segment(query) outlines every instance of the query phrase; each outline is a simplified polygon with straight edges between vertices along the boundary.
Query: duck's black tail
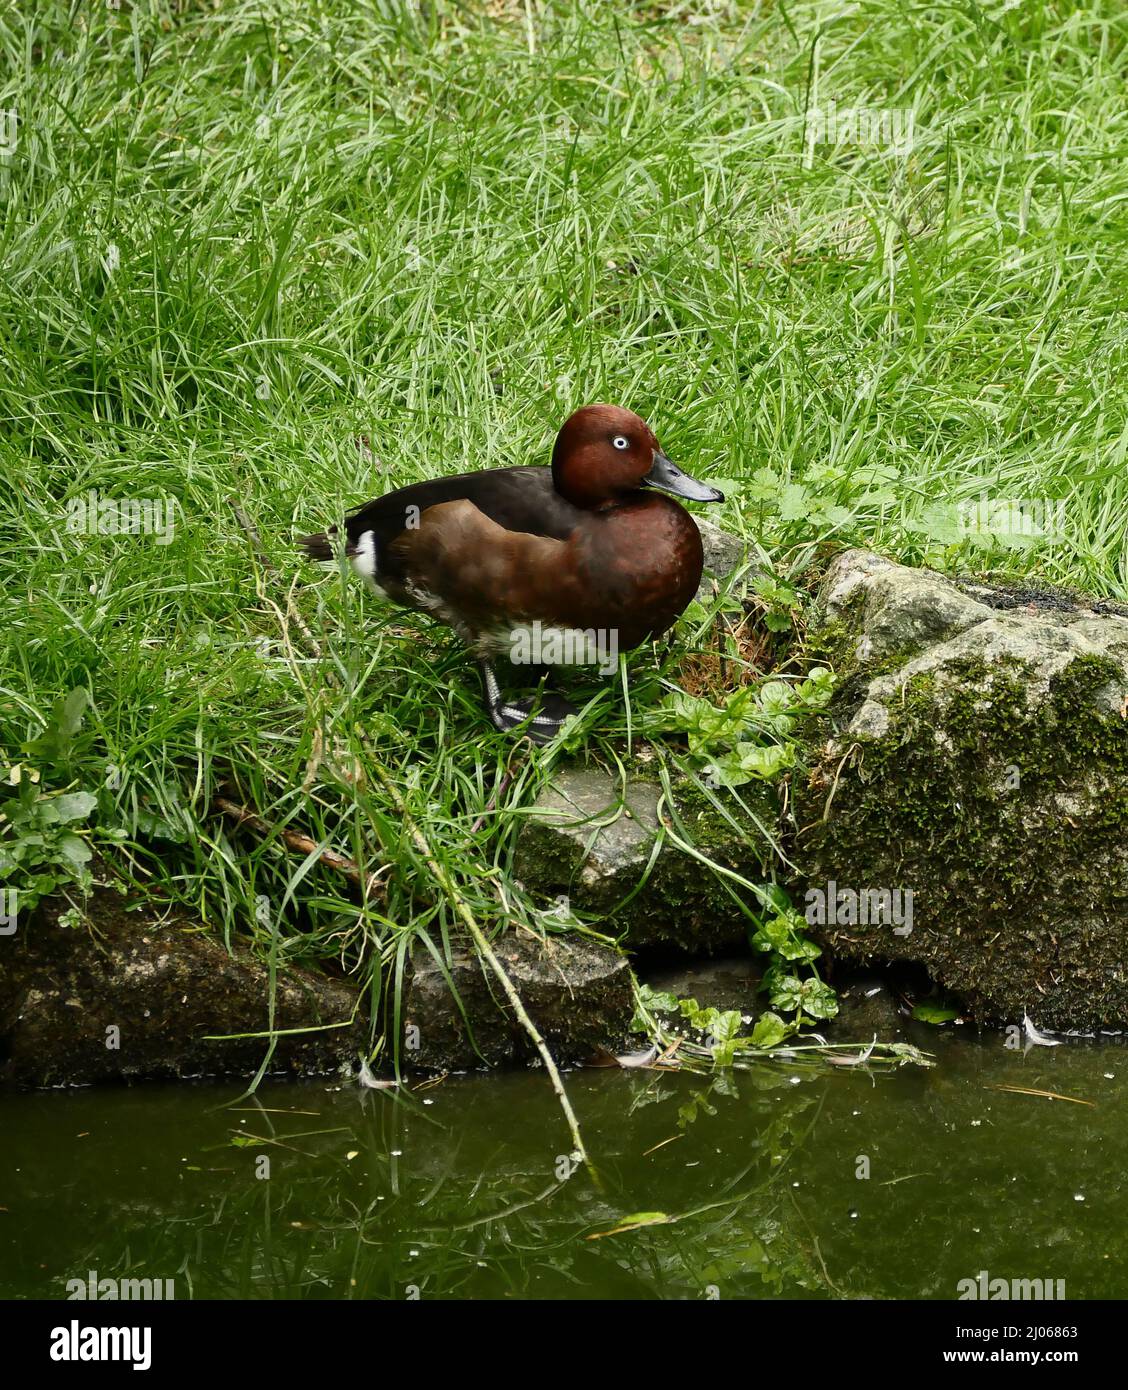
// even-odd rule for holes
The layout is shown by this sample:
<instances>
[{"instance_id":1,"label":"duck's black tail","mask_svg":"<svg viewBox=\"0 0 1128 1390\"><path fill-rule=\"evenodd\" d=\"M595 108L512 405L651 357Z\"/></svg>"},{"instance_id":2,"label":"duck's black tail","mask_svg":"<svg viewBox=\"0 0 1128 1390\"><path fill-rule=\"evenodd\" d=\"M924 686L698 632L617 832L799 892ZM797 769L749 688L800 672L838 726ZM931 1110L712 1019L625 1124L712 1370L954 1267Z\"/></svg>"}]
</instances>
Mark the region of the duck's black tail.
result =
<instances>
[{"instance_id":1,"label":"duck's black tail","mask_svg":"<svg viewBox=\"0 0 1128 1390\"><path fill-rule=\"evenodd\" d=\"M334 558L335 548L335 529L329 533L314 533L300 538L298 543L305 551L308 558L317 561L330 561Z\"/></svg>"}]
</instances>

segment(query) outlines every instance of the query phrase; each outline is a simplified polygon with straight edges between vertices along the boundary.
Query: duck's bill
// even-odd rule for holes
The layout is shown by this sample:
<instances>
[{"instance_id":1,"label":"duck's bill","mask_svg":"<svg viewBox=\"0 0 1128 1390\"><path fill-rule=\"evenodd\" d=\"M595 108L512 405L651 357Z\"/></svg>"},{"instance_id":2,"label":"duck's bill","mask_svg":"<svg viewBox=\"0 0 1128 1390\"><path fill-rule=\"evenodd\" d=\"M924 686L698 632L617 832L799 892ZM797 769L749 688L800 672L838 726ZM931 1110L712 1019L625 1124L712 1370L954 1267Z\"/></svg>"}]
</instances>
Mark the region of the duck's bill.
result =
<instances>
[{"instance_id":1,"label":"duck's bill","mask_svg":"<svg viewBox=\"0 0 1128 1390\"><path fill-rule=\"evenodd\" d=\"M685 473L663 454L655 452L652 467L642 480L643 484L672 494L685 499L703 502L717 502L725 499L719 490L696 480Z\"/></svg>"}]
</instances>

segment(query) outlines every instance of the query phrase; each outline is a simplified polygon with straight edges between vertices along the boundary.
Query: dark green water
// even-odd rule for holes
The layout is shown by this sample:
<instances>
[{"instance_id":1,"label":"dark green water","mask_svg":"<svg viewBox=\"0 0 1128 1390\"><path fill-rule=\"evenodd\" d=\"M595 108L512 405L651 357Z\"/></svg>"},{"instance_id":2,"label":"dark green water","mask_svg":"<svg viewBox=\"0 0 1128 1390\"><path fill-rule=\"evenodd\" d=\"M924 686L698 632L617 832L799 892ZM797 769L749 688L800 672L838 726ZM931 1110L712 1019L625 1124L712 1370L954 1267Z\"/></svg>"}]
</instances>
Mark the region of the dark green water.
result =
<instances>
[{"instance_id":1,"label":"dark green water","mask_svg":"<svg viewBox=\"0 0 1128 1390\"><path fill-rule=\"evenodd\" d=\"M542 1073L453 1078L405 1097L324 1083L271 1083L231 1110L236 1085L178 1085L0 1096L0 1296L61 1298L74 1277L174 1279L176 1298L588 1298L955 1297L959 1280L987 1269L991 1277L1064 1279L1067 1298L1128 1296L1128 1049L1111 1041L1007 1052L1000 1037L926 1031L938 1068L872 1076L852 1070L817 1075L773 1068L712 1081L645 1071L572 1072L567 1083L604 1184L598 1191L581 1169L562 1183L554 1170L569 1146L561 1116ZM644 1210L677 1219L600 1239L584 1239ZM1088 1106L998 1091L999 1083L1044 1089L1095 1102ZM270 1158L270 1177L255 1176L263 1154Z\"/></svg>"}]
</instances>

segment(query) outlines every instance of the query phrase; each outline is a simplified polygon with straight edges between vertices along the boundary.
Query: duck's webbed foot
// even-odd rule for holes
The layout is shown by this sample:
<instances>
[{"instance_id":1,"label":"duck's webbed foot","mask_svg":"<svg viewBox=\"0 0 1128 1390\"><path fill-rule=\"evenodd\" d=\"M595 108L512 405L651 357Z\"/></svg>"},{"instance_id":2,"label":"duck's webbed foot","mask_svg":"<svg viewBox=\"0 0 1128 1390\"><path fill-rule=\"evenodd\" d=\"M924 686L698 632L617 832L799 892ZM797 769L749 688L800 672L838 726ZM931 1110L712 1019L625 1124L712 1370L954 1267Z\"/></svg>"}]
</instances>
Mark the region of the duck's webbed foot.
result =
<instances>
[{"instance_id":1,"label":"duck's webbed foot","mask_svg":"<svg viewBox=\"0 0 1128 1390\"><path fill-rule=\"evenodd\" d=\"M542 690L536 697L519 700L507 700L502 696L494 670L488 662L481 663L486 695L486 705L492 722L502 732L517 731L526 735L535 743L544 745L550 743L566 720L577 713L577 708L564 698Z\"/></svg>"}]
</instances>

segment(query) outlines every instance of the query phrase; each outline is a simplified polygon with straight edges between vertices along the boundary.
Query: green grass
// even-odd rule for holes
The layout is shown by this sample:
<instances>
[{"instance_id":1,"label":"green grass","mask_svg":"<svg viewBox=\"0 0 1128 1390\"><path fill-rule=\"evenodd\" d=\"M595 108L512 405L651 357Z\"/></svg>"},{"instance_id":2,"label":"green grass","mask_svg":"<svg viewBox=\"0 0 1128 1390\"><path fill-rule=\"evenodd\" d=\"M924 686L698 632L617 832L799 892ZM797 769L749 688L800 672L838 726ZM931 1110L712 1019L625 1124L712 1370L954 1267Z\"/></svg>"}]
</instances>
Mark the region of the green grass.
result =
<instances>
[{"instance_id":1,"label":"green grass","mask_svg":"<svg viewBox=\"0 0 1128 1390\"><path fill-rule=\"evenodd\" d=\"M916 563L1013 568L1123 599L1128 596L1124 301L1128 242L1128 14L1122 4L757 4L412 6L361 0L59 5L42 1L0 18L0 107L18 113L18 145L1 163L0 284L1 746L10 759L42 730L58 697L81 684L93 695L80 746L44 769L44 785L91 788L134 873L227 932L253 932L292 958L338 957L387 979L415 933L439 942L454 920L388 797L364 772L364 734L475 911L491 924L528 915L506 875L515 827L552 758L520 761L495 810L484 813L515 752L483 719L476 673L445 631L395 614L338 575L319 576L297 560L291 537L333 521L343 507L423 476L546 459L557 424L581 402L611 399L639 410L687 470L732 484L720 521L756 535L785 577L800 574L820 542L861 543ZM301 828L365 862L394 857L387 897L360 909L333 875L224 827L208 808L224 778L273 822ZM952 534L951 508L979 496L1064 500L1066 534L1050 544L989 549ZM912 151L804 142L804 111L829 102L914 113ZM177 499L174 540L67 532L67 502L93 489L104 497ZM621 685L613 682L585 720L587 747L615 764L625 727ZM261 577L228 497L245 505L284 576ZM324 664L286 645L288 604L302 612L327 652ZM645 652L631 660L636 717L657 695Z\"/></svg>"}]
</instances>

